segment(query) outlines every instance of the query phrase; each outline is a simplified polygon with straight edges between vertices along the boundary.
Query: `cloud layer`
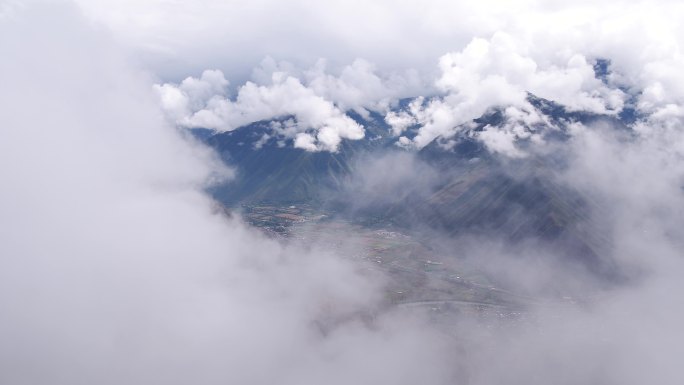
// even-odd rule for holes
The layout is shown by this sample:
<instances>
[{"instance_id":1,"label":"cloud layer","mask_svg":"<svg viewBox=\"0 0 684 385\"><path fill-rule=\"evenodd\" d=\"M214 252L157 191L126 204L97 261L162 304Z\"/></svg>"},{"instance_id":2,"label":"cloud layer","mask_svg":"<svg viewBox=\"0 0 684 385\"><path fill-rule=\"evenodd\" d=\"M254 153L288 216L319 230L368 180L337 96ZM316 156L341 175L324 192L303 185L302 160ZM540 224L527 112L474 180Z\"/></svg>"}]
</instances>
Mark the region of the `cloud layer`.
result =
<instances>
[{"instance_id":1,"label":"cloud layer","mask_svg":"<svg viewBox=\"0 0 684 385\"><path fill-rule=\"evenodd\" d=\"M276 130L275 135L294 140L294 146L309 151L336 151L342 139L358 140L363 138L365 131L361 125L346 115L346 111L354 111L362 116L368 116L369 110L384 112L398 98L408 96L421 90L422 84L415 73L395 73L381 77L371 63L359 59L342 69L337 76L326 71L326 61L320 60L309 70L299 70L289 63L266 58L252 73L253 80L239 86L234 98L228 95L228 83L220 70L205 70L199 78L188 77L179 84L167 83L155 86L165 110L171 121L182 127L214 129L220 131L229 131L254 122L265 120L289 120L286 130Z\"/></svg>"},{"instance_id":2,"label":"cloud layer","mask_svg":"<svg viewBox=\"0 0 684 385\"><path fill-rule=\"evenodd\" d=\"M299 37L304 44L301 51L318 56L306 61L278 62L268 57L253 69L246 66L242 73L251 72L251 80L236 87L235 95L230 95L223 83L214 95L195 95L182 84L165 83L159 87L165 106L173 121L185 126L200 126L229 130L256 120L295 117L287 132L300 148L311 150L335 150L342 139L362 139L362 128L344 115L349 110L363 113L367 110L386 112L401 98L422 96L427 98L402 111L392 111L385 117L402 146L421 148L440 136L448 138L458 133L466 123L494 107L513 107L533 118L533 108L526 101L527 92L556 102L570 109L616 116L627 106L646 116L679 116L683 96L676 85L683 81L677 70L682 64L681 41L684 35L680 26L672 17L682 6L667 2L656 8L644 3L609 2L600 6L578 3L571 5L531 3L514 17L504 16L511 5L496 3L474 6L430 2L420 11L410 4L387 4L381 1L370 6L378 11L392 9L384 15L359 15L385 21L386 32L403 38L392 42L388 58L396 58L394 67L388 67L384 59L362 49L368 42L357 35L344 36L335 23L323 30L356 50L354 56L327 54L313 38ZM513 116L507 129L492 127L478 137L493 150L520 158L523 154L513 143L528 134L517 118ZM413 69L407 69L404 50L420 42L433 55ZM407 37L391 28L405 18L418 17L433 21L430 28L420 23L413 35ZM317 14L323 19L334 17L329 12L340 11L339 20L346 20L348 6L336 4ZM470 16L473 23L451 23L457 12ZM407 128L419 126L417 135L402 136ZM604 65L603 74L597 76L596 65ZM277 59L294 59L290 54L282 54ZM450 44L438 37L453 36ZM292 46L288 52L297 54L300 50ZM116 27L116 22L104 17L105 21ZM163 33L165 27L147 32ZM306 18L312 26L320 21ZM85 7L87 15L94 17L89 7ZM295 2L289 5L294 9L302 4ZM172 6L161 12L176 12ZM444 13L432 12L441 6ZM247 14L255 10L239 9ZM278 50L263 54L276 55ZM407 15L409 9L417 15Z\"/></svg>"},{"instance_id":3,"label":"cloud layer","mask_svg":"<svg viewBox=\"0 0 684 385\"><path fill-rule=\"evenodd\" d=\"M372 276L325 247L286 245L267 239L235 218L220 215L202 190L214 179L231 177L214 155L172 127L157 106L159 94L168 117L182 126L202 125L227 130L257 119L294 118L278 129L309 150L334 150L342 138L359 139L364 131L344 114L347 109L381 109L405 90L367 62L358 61L331 76L321 63L305 72L267 63L232 96L222 71L211 70L178 83L165 83L152 92L153 80L138 71L105 32L80 18L75 8L53 5L0 7L0 53L11 60L0 60L0 177L0 382L15 384L226 384L464 383L469 384L681 383L684 310L677 298L682 289L684 151L681 28L671 24L681 6L664 3L655 9L611 3L592 12L582 3L568 11L556 3L539 4L520 21L536 21L532 29L501 21L499 11L474 31L490 31L455 48L430 47L429 51L452 52L441 59L433 95L410 106L406 114L389 115L398 136L412 123L420 126L418 136L404 144L421 147L437 135L452 136L457 126L495 105L506 104L507 126L487 128L480 137L493 151L514 157L525 157L514 141L530 133L519 128L541 120L524 99L527 90L577 108L612 114L629 102L643 115L627 133L611 127L572 125L567 168L557 177L600 202L614 248L611 256L632 275L625 285L599 292L590 277L575 276L542 258L547 250L526 249L521 252L496 248L493 240L473 244L463 240L453 248L463 260L479 261L490 275L543 296L551 281L574 281L586 296L578 307L542 302L528 309L529 322L482 324L464 314L440 325L396 311L380 311L382 277ZM418 53L427 31L452 42L451 20L465 7L436 2L420 8L399 4L399 17L355 30L342 23L360 12L353 6L295 3L293 15L307 5L322 13L314 27L337 21L319 39L337 36L336 42L357 42L344 52L406 40L407 48L391 59ZM228 20L187 5L149 2L135 18L130 34L153 48L189 54L188 47L212 34L193 22L205 19L225 36L244 26L269 24L255 16L272 3L259 3ZM427 185L435 180L432 173L405 155L382 159L359 175L359 192L377 198L377 191L395 197L421 173ZM142 7L136 2L106 10L85 5L90 19L103 20L116 32L128 22L127 7ZM612 71L605 82L592 77L592 59L609 57ZM394 6L380 1L359 13L370 20ZM404 21L423 21L413 38ZM376 177L399 164L407 171ZM178 25L164 24L166 11ZM191 30L189 41L173 40ZM209 2L211 10L232 8ZM236 21L243 14L253 16L241 24ZM598 23L613 10L618 16ZM549 19L536 19L545 9ZM463 30L476 24L465 20Z\"/></svg>"},{"instance_id":4,"label":"cloud layer","mask_svg":"<svg viewBox=\"0 0 684 385\"><path fill-rule=\"evenodd\" d=\"M0 309L0 382L18 384L52 383L147 384L397 383L445 382L449 368L413 360L417 351L437 362L443 359L437 337L409 319L378 315L370 326L358 314L377 305L380 281L371 279L328 249L285 246L267 238L233 218L218 214L202 189L212 178L230 176L206 149L186 140L162 118L149 79L130 67L105 34L93 30L71 9L56 5L29 9L2 21L0 28L0 52L11 59L0 62L1 91L0 172L4 186L0 194ZM185 91L194 95L205 95L224 83L218 73L206 73L201 80L184 82ZM40 115L35 113L34 105L44 106Z\"/></svg>"}]
</instances>

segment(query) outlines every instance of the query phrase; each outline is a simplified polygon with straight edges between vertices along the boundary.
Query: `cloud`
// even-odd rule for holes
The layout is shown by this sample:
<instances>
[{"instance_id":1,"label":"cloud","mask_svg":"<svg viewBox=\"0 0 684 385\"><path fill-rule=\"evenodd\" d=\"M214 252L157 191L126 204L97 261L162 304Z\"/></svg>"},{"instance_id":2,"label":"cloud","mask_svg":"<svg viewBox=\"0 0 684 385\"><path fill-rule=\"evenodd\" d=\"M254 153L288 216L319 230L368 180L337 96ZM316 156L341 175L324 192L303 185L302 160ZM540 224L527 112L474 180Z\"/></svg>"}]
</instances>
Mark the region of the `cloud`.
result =
<instances>
[{"instance_id":1,"label":"cloud","mask_svg":"<svg viewBox=\"0 0 684 385\"><path fill-rule=\"evenodd\" d=\"M522 157L525 155L516 147L515 142L519 137L511 130L501 130L488 124L478 136L478 138L484 142L489 150L494 153L500 153L512 158L517 158Z\"/></svg>"},{"instance_id":2,"label":"cloud","mask_svg":"<svg viewBox=\"0 0 684 385\"><path fill-rule=\"evenodd\" d=\"M358 140L364 137L364 129L331 102L319 96L311 89L304 86L298 79L281 72L273 72L270 85L258 85L252 82L248 82L239 88L235 101L225 98L223 88L227 83L220 71L205 71L200 79L187 78L179 85L165 84L156 86L167 114L180 126L206 128L222 131L231 131L237 128L257 121L288 118L292 117L297 132L286 132L295 135L294 146L309 151L336 151L342 139ZM219 94L210 92L212 88L219 90ZM214 81L207 81L210 76Z\"/></svg>"},{"instance_id":3,"label":"cloud","mask_svg":"<svg viewBox=\"0 0 684 385\"><path fill-rule=\"evenodd\" d=\"M620 268L629 272L632 278L629 283L603 292L602 296L594 296L580 309L571 307L563 309L540 306L537 310L537 327L510 330L511 344L503 348L497 333L491 342L497 347L480 351L484 360L498 359L500 370L477 372L473 383L495 383L504 376L510 384L524 383L531 378L540 378L557 383L572 383L578 380L611 383L637 383L648 381L675 384L678 380L674 358L682 353L682 336L674 325L684 319L682 307L667 305L681 284L676 277L684 268L681 257L681 225L683 196L681 186L684 170L678 160L677 145L663 146L662 140L670 135L645 138L625 138L624 133L611 127L593 127L577 126L572 140L569 166L561 179L600 202L600 213L596 213L609 229L613 247L610 254ZM519 264L510 259L498 266L503 274L525 275L531 265L540 268L540 264L523 256ZM553 267L548 275L559 282L578 277L577 273L554 275L560 271ZM541 273L518 280L530 283L545 276ZM578 283L590 285L583 277ZM526 359L519 360L522 351ZM681 129L676 137L681 140ZM472 258L483 258L475 253Z\"/></svg>"},{"instance_id":4,"label":"cloud","mask_svg":"<svg viewBox=\"0 0 684 385\"><path fill-rule=\"evenodd\" d=\"M435 76L435 61L446 52L460 51L475 37L488 38L500 30L519 37L526 36L535 39L535 51L563 45L577 52L579 46L611 51L607 57L633 59L638 51L621 49L640 46L647 40L658 41L661 48L673 44L673 37L682 38L682 29L676 16L683 8L677 1L663 0L656 6L647 1L610 0L598 4L585 1L568 2L523 0L513 3L496 0L481 1L476 3L430 0L424 2L379 0L368 2L335 0L320 4L306 0L291 0L286 3L270 0L260 0L246 5L234 1L204 0L187 3L150 0L89 0L77 2L87 17L112 30L120 43L132 48L145 65L161 76L164 82L179 81L189 74L197 74L207 68L219 68L234 82L242 83L266 55L293 63L300 68L309 68L320 58L327 58L332 65L341 67L360 57L376 64L381 71L412 68ZM640 53L653 57L657 50ZM605 38L612 40L613 48L606 44ZM622 44L617 50L615 42Z\"/></svg>"},{"instance_id":5,"label":"cloud","mask_svg":"<svg viewBox=\"0 0 684 385\"><path fill-rule=\"evenodd\" d=\"M607 22L576 38L574 34L555 35L560 3L548 3L535 8L550 8L549 20L535 23L550 34L525 39L513 31L513 41L479 40L444 60L443 96L415 104L414 112L397 117L397 135L413 124L424 125L417 146L435 136L453 133L452 123L486 108L489 99L512 104L505 114L511 124L483 139L492 149L513 154L521 149L509 146L514 135L531 141L534 134L518 128L537 119L520 98L520 83L535 85L572 105L605 108L615 105L605 87L636 95L637 108L648 115L623 134L609 127L572 125L568 165L557 177L600 203L599 213L614 246L610 255L631 279L605 289L588 277L552 264L549 249L487 249L495 240L487 239L469 249L467 242L451 244L455 265L479 259L489 275L541 296L517 320L477 321L465 314L430 323L397 310L381 312L379 282L327 248L285 245L266 238L235 219L216 214L210 199L201 191L212 179L231 176L209 151L186 139L163 119L149 78L135 70L106 34L61 6L4 12L0 20L0 54L0 92L0 176L0 241L0 383L188 384L415 383L525 384L538 383L679 384L684 314L676 299L682 288L682 142L680 89L678 35L652 16L679 10L668 2L654 11L630 7L632 17L643 16L658 40ZM275 127L310 149L334 148L337 138L359 136L356 126L344 128L345 116L327 97L321 97L297 77L287 75L244 85L231 100L220 72L209 72L197 79L158 89L167 108L184 117L199 106L209 115L196 117L233 127L227 116L246 121L263 116L293 115ZM369 48L411 37L405 52L389 56L393 59L417 52L428 28L451 42L450 14L431 3L415 12L359 31L339 28L322 36L350 34L344 41L357 41L369 31L404 31L408 21L425 20L420 30L367 42ZM172 20L187 22L167 25L157 3L127 5L151 10L137 15L130 32L135 36L178 37L197 27L191 39L208 35L196 21L207 14L177 11L195 6L171 3ZM420 165L393 158L370 169L359 191L399 196L414 174L428 174ZM582 288L579 306L545 301L548 288L562 288L570 281ZM593 57L610 57L613 74L605 86L588 79L586 70ZM122 31L130 17L118 7L99 16ZM358 9L337 4L320 17L324 25L336 11L359 16ZM351 101L361 100L334 80L328 88ZM367 14L385 14L389 3L369 4ZM494 58L514 61L510 71L487 61ZM340 322L324 333L318 325L331 319ZM395 175L381 175L397 164L406 166ZM361 315L369 309L376 311L370 324ZM483 28L501 29L499 18ZM225 13L218 13L209 20L215 26ZM561 84L579 93L563 94ZM461 75L465 73L475 76L475 85ZM547 48L566 44L569 50ZM175 26L172 34L157 33ZM316 11L329 6L311 4Z\"/></svg>"},{"instance_id":6,"label":"cloud","mask_svg":"<svg viewBox=\"0 0 684 385\"><path fill-rule=\"evenodd\" d=\"M650 381L675 385L679 381L677 357L684 353L679 325L684 319L684 309L672 302L682 287L679 277L684 269L681 252L684 246L681 221L684 216L684 167L681 161L684 130L650 124L642 135L603 121L593 125L572 124L572 137L553 158L562 160L562 168L546 164L543 168L552 182L565 189L579 192L583 198L592 201L592 209L580 224L582 231L599 231L606 248L601 256L622 278L617 281L593 274L569 261L558 258L559 246L533 239L514 246L498 237L467 234L456 237L429 233L429 246L450 256L447 262L479 267L499 290L532 296L520 318L506 319L505 312L498 313L499 321L482 320L478 322L460 314L448 320L447 332L457 337L459 347L468 353L453 358L466 374L468 384L499 384L603 382L610 384L637 384ZM376 207L421 186L427 188L430 197L430 180L419 181L428 171L405 160L412 159L406 153L396 157L380 157L359 172L353 196L366 197ZM535 169L543 158L517 160L517 178L528 178L529 167ZM521 116L520 111L509 111L509 116ZM398 169L394 176L383 173ZM438 180L443 175L432 169ZM516 216L516 224L526 220Z\"/></svg>"},{"instance_id":7,"label":"cloud","mask_svg":"<svg viewBox=\"0 0 684 385\"><path fill-rule=\"evenodd\" d=\"M133 69L104 32L94 30L71 9L60 5L41 5L18 12L0 23L0 53L11 60L0 61L1 90L0 171L4 186L0 193L0 305L3 314L0 324L0 382L18 384L40 383L157 384L387 383L446 382L448 367L434 364L448 357L435 334L422 328L420 320L377 314L370 327L357 314L379 305L378 281L367 278L355 265L320 247L285 246L245 226L239 219L217 214L212 202L202 191L208 181L225 173L210 151L184 138L161 117L150 79ZM197 81L183 82L185 94L200 98L208 87L225 84L219 75L210 72ZM256 88L253 92L269 94L278 91ZM320 324L329 328L322 334Z\"/></svg>"},{"instance_id":8,"label":"cloud","mask_svg":"<svg viewBox=\"0 0 684 385\"><path fill-rule=\"evenodd\" d=\"M154 86L160 97L162 106L170 120L181 127L197 127L228 131L261 120L288 119L288 129L274 132L286 139L294 139L294 146L309 151L336 151L342 139L359 140L365 136L362 126L347 116L346 112L352 110L364 117L369 117L369 110L385 113L398 98L410 96L423 89L423 83L414 72L396 73L381 77L370 62L359 59L341 69L339 75L333 75L326 70L326 62L322 58L309 70L300 70L290 63L276 61L268 57L253 71L252 80L239 87L234 101L227 94L227 81L219 70L205 70L199 78L188 77L179 84L166 83Z\"/></svg>"},{"instance_id":9,"label":"cloud","mask_svg":"<svg viewBox=\"0 0 684 385\"><path fill-rule=\"evenodd\" d=\"M204 4L213 14L204 14L198 7L175 5L161 8L152 3L140 6L155 17L202 19L207 31L188 31L187 37L200 46L205 33L213 32L222 36L235 27L252 31L246 21L258 14L265 18L263 24L278 25L299 20L299 25L311 26L321 34L296 33L297 28L287 29L287 33L265 29L262 32L242 33L255 41L276 42L291 33L299 45L284 44L259 54L250 64L243 63L242 74L252 72L252 81L259 86L271 87L274 73L287 74L344 113L349 108L362 114L367 109L386 112L387 107L404 97L431 97L418 111L390 112L386 120L392 124L394 133L400 136L410 124L422 126L411 142L418 149L440 136L453 137L459 126L479 116L492 106L513 106L530 110L525 103L526 91L561 104L570 109L617 115L627 103L649 114L682 98L676 86L681 79L676 69L681 66L681 54L678 45L684 33L672 16L682 7L673 1L654 8L649 3L612 1L599 6L580 1L572 4L528 2L521 13L519 7L499 2L486 2L478 5L448 4L436 0L417 7L411 2L398 4L378 0L366 8L373 9L362 16L352 11L352 5L334 2L323 9L296 1L287 4L293 17L267 24L268 16L256 11L280 6L263 1L253 7L235 7L209 1ZM148 29L130 29L121 35L131 33L148 37L173 36L179 31L162 22ZM350 33L343 22L353 16L362 19L369 29L364 34ZM120 22L83 4L86 14L116 29ZM245 17L229 26L214 25L215 17L229 13ZM600 80L593 71L597 59L608 59L609 74ZM222 119L214 113L201 113L194 120L208 125L219 125ZM231 61L211 58L204 62L216 63L215 69ZM125 15L136 7L120 4L117 8ZM350 48L352 56L344 48L330 53L325 46ZM190 48L164 41L180 52ZM398 26L411 25L416 27L408 34ZM317 144L318 149L330 148L335 143ZM240 52L251 52L253 47L240 47ZM316 28L324 20L328 23L325 28ZM318 37L329 36L324 45ZM307 8L308 12L298 12L299 7ZM231 46L231 39L220 40ZM301 134L315 137L315 132ZM413 58L423 57L418 64ZM264 56L279 58L262 60ZM317 18L311 18L315 8Z\"/></svg>"},{"instance_id":10,"label":"cloud","mask_svg":"<svg viewBox=\"0 0 684 385\"><path fill-rule=\"evenodd\" d=\"M433 193L441 178L439 172L428 164L417 157L415 153L404 151L396 151L392 149L383 153L369 154L354 160L353 167L354 171L344 185L343 190L335 199L349 206L349 210L356 212L381 212L394 205L405 205L410 200L415 201L428 198Z\"/></svg>"},{"instance_id":11,"label":"cloud","mask_svg":"<svg viewBox=\"0 0 684 385\"><path fill-rule=\"evenodd\" d=\"M401 132L407 121L421 126L413 142L420 149L439 136L448 138L456 134L463 124L481 116L488 110L495 107L511 107L533 110L527 101L527 93L558 102L570 109L605 114L615 114L622 109L627 95L619 89L610 87L596 78L592 64L581 53L563 52L548 52L545 58L556 56L558 63L538 63L527 52L526 42L516 39L504 32L498 32L490 39L475 38L461 51L443 55L438 62L442 74L436 81L436 87L444 93L443 97L434 98L420 108L413 107L399 115L389 115L387 120L393 127L395 132ZM510 133L494 132L492 127L481 139L493 139L490 144L499 148L504 144L511 149Z\"/></svg>"},{"instance_id":12,"label":"cloud","mask_svg":"<svg viewBox=\"0 0 684 385\"><path fill-rule=\"evenodd\" d=\"M398 62L402 64L402 69L414 67L426 68L432 66L434 58L449 49L444 47L463 41L458 32L486 29L485 24L463 20L459 15L475 13L472 6L439 0L425 4L418 10L413 2L400 3L382 0L370 4L357 1L333 1L321 4L305 0L282 2L262 0L248 4L211 0L188 3L172 3L161 1L123 1L98 0L78 2L87 17L109 27L122 43L135 49L146 64L162 74L165 81L181 79L190 73L198 73L207 68L219 68L232 79L246 79L257 64L267 55L295 63L299 68L308 68L320 58L329 58L336 65L346 65L358 57L363 57L385 69L395 69ZM251 44L259 39L260 44Z\"/></svg>"},{"instance_id":13,"label":"cloud","mask_svg":"<svg viewBox=\"0 0 684 385\"><path fill-rule=\"evenodd\" d=\"M221 71L215 70L204 70L200 78L188 77L177 86L170 84L155 85L155 89L158 93L160 97L162 107L173 121L178 122L188 118L190 114L203 108L207 105L211 99L225 97L227 91L228 83Z\"/></svg>"},{"instance_id":14,"label":"cloud","mask_svg":"<svg viewBox=\"0 0 684 385\"><path fill-rule=\"evenodd\" d=\"M426 87L416 71L407 71L403 73L389 73L389 75L381 75L377 70L375 65L363 59L357 59L342 69L338 77L326 72L326 61L320 59L313 68L305 72L308 86L314 90L317 94L335 102L341 109L348 110L353 109L363 114L364 109L385 112L395 100L407 97L411 97L421 92L425 92Z\"/></svg>"}]
</instances>

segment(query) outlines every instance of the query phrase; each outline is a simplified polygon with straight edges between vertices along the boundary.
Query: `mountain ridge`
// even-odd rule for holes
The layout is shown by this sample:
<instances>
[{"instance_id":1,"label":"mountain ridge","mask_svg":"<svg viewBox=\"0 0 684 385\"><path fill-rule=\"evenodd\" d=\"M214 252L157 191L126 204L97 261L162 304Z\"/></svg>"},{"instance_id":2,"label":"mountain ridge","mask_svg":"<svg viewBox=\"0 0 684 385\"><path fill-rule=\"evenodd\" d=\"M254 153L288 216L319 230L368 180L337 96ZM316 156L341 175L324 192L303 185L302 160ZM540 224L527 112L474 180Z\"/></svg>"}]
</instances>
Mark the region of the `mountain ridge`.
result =
<instances>
[{"instance_id":1,"label":"mountain ridge","mask_svg":"<svg viewBox=\"0 0 684 385\"><path fill-rule=\"evenodd\" d=\"M556 245L572 260L579 260L602 272L611 270L602 255L609 254L610 244L599 223L602 207L572 187L559 181L556 175L565 168L564 147L571 136L568 131L572 125L606 123L618 130L626 130L630 127L617 116L569 110L560 104L528 94L528 102L542 118L534 124L516 126L515 144L527 155L512 158L491 150L481 137L482 133L492 129L505 129L507 125L520 123L511 120L504 107L492 108L480 117L455 129L457 134L450 138L438 137L421 149L410 150L397 146L390 127L379 113L370 113L365 117L352 111L349 115L366 128L366 137L361 140L342 140L337 152L309 152L294 147L286 139L271 134L272 121L256 122L229 132L212 134L200 139L217 151L223 161L237 170L235 180L212 188L210 192L216 200L228 206L271 204L282 206L305 204L345 219L372 226L386 225L425 232L437 232L452 238L467 235L493 235L513 244L532 239ZM386 191L375 179L381 180L389 174L401 172L406 167L404 180L390 180L391 189ZM388 159L382 169L360 181L359 177L379 159ZM538 151L535 140L552 147L554 151ZM383 193L377 193L362 183L369 183ZM419 181L413 178L426 175L430 178ZM406 132L410 135L417 127L409 127Z\"/></svg>"}]
</instances>

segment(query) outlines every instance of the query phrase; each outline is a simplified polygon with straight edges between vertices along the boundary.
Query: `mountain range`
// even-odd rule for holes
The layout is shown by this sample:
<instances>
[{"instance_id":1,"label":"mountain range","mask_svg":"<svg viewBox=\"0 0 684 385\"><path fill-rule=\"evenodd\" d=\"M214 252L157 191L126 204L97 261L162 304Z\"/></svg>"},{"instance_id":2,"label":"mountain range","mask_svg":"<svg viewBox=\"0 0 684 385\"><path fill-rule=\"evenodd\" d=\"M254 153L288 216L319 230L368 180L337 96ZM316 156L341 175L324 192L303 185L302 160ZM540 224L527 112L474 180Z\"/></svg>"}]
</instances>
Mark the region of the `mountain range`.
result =
<instances>
[{"instance_id":1,"label":"mountain range","mask_svg":"<svg viewBox=\"0 0 684 385\"><path fill-rule=\"evenodd\" d=\"M603 207L591 198L559 179L567 163L568 130L576 123L606 125L626 132L635 115L627 108L619 116L571 110L557 103L528 94L527 100L541 120L533 124L511 121L503 107L491 109L478 118L454 129L455 135L450 138L438 137L419 150L400 147L383 115L373 111L363 115L350 110L347 115L365 127L366 134L363 140L342 140L337 152L311 152L293 147L290 140L272 135L272 121L255 122L228 132L217 132L201 129L194 129L195 136L215 150L225 163L236 170L236 176L232 181L210 188L212 196L227 207L266 204L280 206L305 204L335 216L371 226L391 226L427 234L435 233L453 238L465 235L493 235L513 245L533 239L553 247L570 260L579 261L601 274L613 275L611 262L605 256L609 254L610 244L601 222ZM511 157L503 155L487 146L480 136L487 130L503 128L514 123L525 134L516 136L514 144L525 152L525 156ZM397 104L395 111L405 110L413 99L406 99ZM407 128L404 135L410 138L416 135L419 125ZM544 142L543 151L538 150L530 134Z\"/></svg>"}]
</instances>

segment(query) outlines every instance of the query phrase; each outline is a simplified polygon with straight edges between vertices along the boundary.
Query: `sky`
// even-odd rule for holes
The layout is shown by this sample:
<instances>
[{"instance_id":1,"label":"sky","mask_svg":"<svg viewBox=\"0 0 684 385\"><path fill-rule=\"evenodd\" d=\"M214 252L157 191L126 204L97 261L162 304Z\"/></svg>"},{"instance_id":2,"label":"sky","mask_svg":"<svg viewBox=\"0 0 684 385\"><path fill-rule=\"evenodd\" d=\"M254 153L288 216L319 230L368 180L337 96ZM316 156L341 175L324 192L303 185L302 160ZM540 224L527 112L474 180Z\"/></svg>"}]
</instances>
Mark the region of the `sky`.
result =
<instances>
[{"instance_id":1,"label":"sky","mask_svg":"<svg viewBox=\"0 0 684 385\"><path fill-rule=\"evenodd\" d=\"M216 1L1 1L0 9L0 275L0 382L11 384L371 384L577 384L680 384L684 313L681 299L684 162L684 97L682 7L679 3L587 2L410 2ZM422 126L419 135L402 143L415 150L438 136L455 135L454 128L495 105L506 104L510 124L486 133L481 140L493 151L511 159L528 156L517 144L516 120L538 120L524 98L526 90L571 107L612 115L631 103L642 115L627 136L605 127L574 125L567 150L568 167L556 177L603 202L616 265L638 273L628 285L605 291L592 291L597 283L587 276L571 274L544 258L545 250L529 248L517 255L496 243L470 238L455 241L469 259L491 261L489 273L540 295L551 285L574 285L592 296L583 307L531 309L535 322L489 330L466 320L455 320L448 338L422 315L384 309L370 324L358 315L381 305L383 278L371 275L324 245L285 244L266 237L236 216L224 217L204 191L209 185L232 178L235 170L221 163L216 154L184 135L182 128L203 126L226 132L253 120L293 115L294 121L280 132L306 151L335 151L341 140L361 140L365 129L347 116L347 111L382 111L400 143L406 121ZM409 155L370 162L353 187L365 196L411 184L432 184L435 176ZM396 98L430 96L430 101L403 112L389 111ZM611 60L611 73L603 82L591 70L596 57ZM341 320L325 334L315 325L330 319ZM396 164L406 164L401 173L386 175ZM378 187L378 173L388 182Z\"/></svg>"},{"instance_id":2,"label":"sky","mask_svg":"<svg viewBox=\"0 0 684 385\"><path fill-rule=\"evenodd\" d=\"M364 130L344 115L347 110L387 112L398 99L419 96L440 96L411 113L387 115L400 145L421 148L439 136L448 137L455 134L453 128L481 115L487 109L497 105L511 105L529 113L530 107L525 102L526 91L574 109L615 114L635 103L640 113L651 114L682 102L682 79L677 70L682 64L681 42L684 35L678 16L683 12L681 3L667 1L649 2L615 1L604 2L514 1L455 2L451 1L379 1L365 2L261 1L253 2L207 1L189 2L167 1L88 1L76 2L85 17L112 37L160 86L158 90L170 119L178 125L228 131L250 122L280 116L294 116L296 124L285 134L297 147L314 151L335 151L342 139L361 140ZM518 157L523 154L511 146L512 131L489 133L488 146ZM608 78L596 79L593 68L598 59L610 60ZM401 137L404 127L419 123L422 127L417 138Z\"/></svg>"},{"instance_id":3,"label":"sky","mask_svg":"<svg viewBox=\"0 0 684 385\"><path fill-rule=\"evenodd\" d=\"M233 81L240 84L265 57L291 62L302 68L310 67L321 58L327 59L338 69L360 58L376 64L385 72L413 68L424 72L437 70L437 60L444 54L461 50L476 37L489 39L497 32L505 32L536 43L538 50L582 50L584 54L606 53L611 50L622 51L620 44L632 44L639 48L649 40L658 40L663 48L676 42L683 34L676 15L682 6L675 1L642 2L628 1L609 1L598 4L588 1L497 1L467 2L432 0L423 2L407 1L330 1L322 2L298 0L284 2L263 0L251 2L205 0L194 2L166 1L89 1L78 2L86 16L110 29L119 41L137 50L163 81L178 81L190 74L197 75L206 69L220 69ZM615 55L626 56L625 52L610 52Z\"/></svg>"}]
</instances>

